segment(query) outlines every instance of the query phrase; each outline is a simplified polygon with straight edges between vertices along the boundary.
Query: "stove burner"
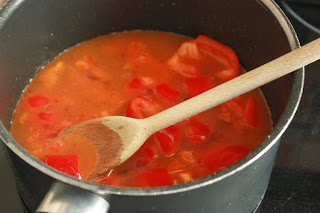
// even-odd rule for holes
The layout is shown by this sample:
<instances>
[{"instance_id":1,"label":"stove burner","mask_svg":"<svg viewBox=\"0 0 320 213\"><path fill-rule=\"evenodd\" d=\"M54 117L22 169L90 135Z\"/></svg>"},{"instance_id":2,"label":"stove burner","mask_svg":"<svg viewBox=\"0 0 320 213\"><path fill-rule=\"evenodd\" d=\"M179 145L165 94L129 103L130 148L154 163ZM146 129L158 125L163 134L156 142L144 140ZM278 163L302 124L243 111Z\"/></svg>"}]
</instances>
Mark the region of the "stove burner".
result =
<instances>
[{"instance_id":1,"label":"stove burner","mask_svg":"<svg viewBox=\"0 0 320 213\"><path fill-rule=\"evenodd\" d=\"M295 12L285 1L281 1L281 4L282 6L287 12L288 13L299 22L307 28L312 31L320 35L320 29L311 24Z\"/></svg>"}]
</instances>

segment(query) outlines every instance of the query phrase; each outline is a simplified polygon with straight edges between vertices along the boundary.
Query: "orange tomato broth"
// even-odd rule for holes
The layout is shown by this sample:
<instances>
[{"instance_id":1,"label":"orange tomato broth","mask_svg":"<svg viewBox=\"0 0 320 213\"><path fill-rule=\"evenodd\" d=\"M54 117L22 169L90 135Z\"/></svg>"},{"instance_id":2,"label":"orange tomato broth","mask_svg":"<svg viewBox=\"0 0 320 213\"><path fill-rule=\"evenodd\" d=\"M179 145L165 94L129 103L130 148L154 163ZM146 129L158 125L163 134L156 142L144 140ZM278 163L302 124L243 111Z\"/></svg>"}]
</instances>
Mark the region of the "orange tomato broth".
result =
<instances>
[{"instance_id":1,"label":"orange tomato broth","mask_svg":"<svg viewBox=\"0 0 320 213\"><path fill-rule=\"evenodd\" d=\"M238 58L230 48L207 37L201 35L194 39L177 34L155 31L128 31L98 37L79 44L62 53L42 68L26 88L17 105L12 119L11 132L13 137L36 158L61 171L78 178L86 179L91 173L99 157L93 145L76 137L69 136L58 140L54 138L58 132L75 124L89 119L111 115L117 115L141 118L150 116L237 76L243 72L239 66ZM244 157L261 143L273 129L268 107L260 90L256 89L209 110L156 133L150 137L140 149L126 162L97 179L97 183L126 187L156 187L183 183L207 176L230 166Z\"/></svg>"}]
</instances>

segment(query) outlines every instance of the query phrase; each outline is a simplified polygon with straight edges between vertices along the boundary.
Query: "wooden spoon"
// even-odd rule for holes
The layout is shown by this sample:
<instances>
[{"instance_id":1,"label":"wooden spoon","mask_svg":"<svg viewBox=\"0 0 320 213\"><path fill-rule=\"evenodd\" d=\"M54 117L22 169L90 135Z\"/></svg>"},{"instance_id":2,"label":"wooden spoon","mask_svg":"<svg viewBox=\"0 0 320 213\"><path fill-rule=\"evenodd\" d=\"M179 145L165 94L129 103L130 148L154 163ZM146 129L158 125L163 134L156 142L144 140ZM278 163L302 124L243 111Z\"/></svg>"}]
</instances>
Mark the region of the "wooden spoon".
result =
<instances>
[{"instance_id":1,"label":"wooden spoon","mask_svg":"<svg viewBox=\"0 0 320 213\"><path fill-rule=\"evenodd\" d=\"M315 61L320 59L320 38L306 45L255 69L229 81L172 107L150 117L143 119L136 119L120 116L110 116L86 121L75 125L63 131L58 135L77 135L82 137L90 142L96 147L98 155L98 161L96 167L88 180L94 180L100 175L121 164L136 152L151 135L156 132L197 114L227 101L235 97L245 93L296 70Z\"/></svg>"}]
</instances>

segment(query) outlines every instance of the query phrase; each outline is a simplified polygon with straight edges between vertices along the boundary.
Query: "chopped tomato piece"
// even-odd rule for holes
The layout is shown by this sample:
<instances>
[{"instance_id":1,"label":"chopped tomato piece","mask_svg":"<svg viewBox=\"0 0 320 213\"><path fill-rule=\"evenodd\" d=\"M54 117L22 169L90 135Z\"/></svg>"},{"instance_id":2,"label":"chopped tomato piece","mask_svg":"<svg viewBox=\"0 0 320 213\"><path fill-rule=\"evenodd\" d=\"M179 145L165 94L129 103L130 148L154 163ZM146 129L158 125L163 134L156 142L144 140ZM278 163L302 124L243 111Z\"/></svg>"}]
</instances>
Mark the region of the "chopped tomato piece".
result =
<instances>
[{"instance_id":1,"label":"chopped tomato piece","mask_svg":"<svg viewBox=\"0 0 320 213\"><path fill-rule=\"evenodd\" d=\"M95 63L95 59L92 55L86 54L88 55L85 55L75 63L76 66L81 69L85 70L86 71L81 71L77 73L83 73L88 78L94 80L106 81L110 80L110 74L103 68L97 65L96 61Z\"/></svg>"},{"instance_id":2,"label":"chopped tomato piece","mask_svg":"<svg viewBox=\"0 0 320 213\"><path fill-rule=\"evenodd\" d=\"M148 97L140 96L131 100L127 109L126 114L127 117L137 118L140 119L151 116L161 111L161 106L149 98Z\"/></svg>"},{"instance_id":3,"label":"chopped tomato piece","mask_svg":"<svg viewBox=\"0 0 320 213\"><path fill-rule=\"evenodd\" d=\"M159 84L155 89L155 93L162 97L164 99L171 102L176 102L178 99L180 95L180 92L174 89L167 84Z\"/></svg>"},{"instance_id":4,"label":"chopped tomato piece","mask_svg":"<svg viewBox=\"0 0 320 213\"><path fill-rule=\"evenodd\" d=\"M257 128L258 126L258 118L259 112L258 105L257 101L253 98L250 98L247 103L242 119L243 122L248 125L252 127Z\"/></svg>"},{"instance_id":5,"label":"chopped tomato piece","mask_svg":"<svg viewBox=\"0 0 320 213\"><path fill-rule=\"evenodd\" d=\"M108 173L97 180L98 183L110 185L115 186L125 186L126 183L124 177L118 174L113 171L112 171Z\"/></svg>"},{"instance_id":6,"label":"chopped tomato piece","mask_svg":"<svg viewBox=\"0 0 320 213\"><path fill-rule=\"evenodd\" d=\"M142 84L146 86L146 87L150 87L155 86L155 81L156 83L155 79L149 76L145 76L141 77L141 80Z\"/></svg>"},{"instance_id":7,"label":"chopped tomato piece","mask_svg":"<svg viewBox=\"0 0 320 213\"><path fill-rule=\"evenodd\" d=\"M249 154L249 149L239 146L224 146L220 146L211 148L211 149L204 151L199 157L199 159L203 165L207 168L209 172L217 172L224 169L233 164L237 162L248 154Z\"/></svg>"},{"instance_id":8,"label":"chopped tomato piece","mask_svg":"<svg viewBox=\"0 0 320 213\"><path fill-rule=\"evenodd\" d=\"M131 41L127 48L124 54L125 57L132 59L137 59L135 58L147 55L147 45L144 43L140 41L133 41L132 43Z\"/></svg>"},{"instance_id":9,"label":"chopped tomato piece","mask_svg":"<svg viewBox=\"0 0 320 213\"><path fill-rule=\"evenodd\" d=\"M245 109L245 108L241 102L241 100L240 100L242 96L238 96L238 97L232 99L224 103L217 107L218 110L217 117L229 123L233 122L236 119L238 119L242 117L244 113Z\"/></svg>"},{"instance_id":10,"label":"chopped tomato piece","mask_svg":"<svg viewBox=\"0 0 320 213\"><path fill-rule=\"evenodd\" d=\"M192 181L193 179L190 173L186 172L182 172L184 173L180 173L176 176L178 176L179 180L180 183L184 183Z\"/></svg>"},{"instance_id":11,"label":"chopped tomato piece","mask_svg":"<svg viewBox=\"0 0 320 213\"><path fill-rule=\"evenodd\" d=\"M187 182L193 180L191 173L184 168L179 161L175 160L173 160L173 161L169 163L168 168L168 172L170 175L172 179L174 184L186 183Z\"/></svg>"},{"instance_id":12,"label":"chopped tomato piece","mask_svg":"<svg viewBox=\"0 0 320 213\"><path fill-rule=\"evenodd\" d=\"M126 66L125 64L125 69L128 68L140 68L141 65L151 60L151 58L149 54L147 52L147 46L145 43L138 41L132 41L128 46L126 50L123 54L127 61Z\"/></svg>"},{"instance_id":13,"label":"chopped tomato piece","mask_svg":"<svg viewBox=\"0 0 320 213\"><path fill-rule=\"evenodd\" d=\"M78 60L75 65L80 68L88 70L89 69L93 69L91 68L95 67L95 65L94 60L92 55L85 55L82 59Z\"/></svg>"},{"instance_id":14,"label":"chopped tomato piece","mask_svg":"<svg viewBox=\"0 0 320 213\"><path fill-rule=\"evenodd\" d=\"M190 165L193 165L197 163L197 158L195 156L193 151L189 151L185 150L183 152L182 150L180 154L181 160L185 163L186 163Z\"/></svg>"},{"instance_id":15,"label":"chopped tomato piece","mask_svg":"<svg viewBox=\"0 0 320 213\"><path fill-rule=\"evenodd\" d=\"M220 71L217 71L215 74L215 76L218 78L222 79L226 81L236 77L239 74L232 69L224 69Z\"/></svg>"},{"instance_id":16,"label":"chopped tomato piece","mask_svg":"<svg viewBox=\"0 0 320 213\"><path fill-rule=\"evenodd\" d=\"M63 70L64 66L65 68L64 62L58 61L55 65L45 72L43 72L42 79L41 79L46 85L47 86L52 86L57 82L59 75Z\"/></svg>"},{"instance_id":17,"label":"chopped tomato piece","mask_svg":"<svg viewBox=\"0 0 320 213\"><path fill-rule=\"evenodd\" d=\"M189 59L199 60L201 57L201 53L198 48L197 43L195 40L190 40L188 41L182 43L182 44L170 59L169 58L168 64L169 68L185 76L189 77L193 77L197 76L199 72L199 68L194 65L187 63L186 63L182 60L186 58Z\"/></svg>"},{"instance_id":18,"label":"chopped tomato piece","mask_svg":"<svg viewBox=\"0 0 320 213\"><path fill-rule=\"evenodd\" d=\"M59 120L57 116L55 114L47 112L40 112L37 114L34 115L36 116L32 116L31 115L30 120L32 123L32 125L36 126L38 128L42 128L43 132L41 134L45 132L51 132L51 134L53 134L59 130L60 129L61 129ZM45 131L43 130L44 128L45 130Z\"/></svg>"},{"instance_id":19,"label":"chopped tomato piece","mask_svg":"<svg viewBox=\"0 0 320 213\"><path fill-rule=\"evenodd\" d=\"M236 116L234 112L228 107L222 104L222 105L216 107L216 108L218 112L217 114L217 118L218 118L228 123L229 123L233 122Z\"/></svg>"},{"instance_id":20,"label":"chopped tomato piece","mask_svg":"<svg viewBox=\"0 0 320 213\"><path fill-rule=\"evenodd\" d=\"M54 116L52 113L40 112L38 115L38 116L41 120L45 120L49 121L53 120Z\"/></svg>"},{"instance_id":21,"label":"chopped tomato piece","mask_svg":"<svg viewBox=\"0 0 320 213\"><path fill-rule=\"evenodd\" d=\"M56 169L57 170L74 177L77 178L81 179L79 167L78 162L78 157L75 155L46 155L45 158L45 163L50 166Z\"/></svg>"},{"instance_id":22,"label":"chopped tomato piece","mask_svg":"<svg viewBox=\"0 0 320 213\"><path fill-rule=\"evenodd\" d=\"M193 117L188 120L187 129L187 136L190 142L196 144L198 144L207 139L210 135L211 131L208 125L202 121L199 117Z\"/></svg>"},{"instance_id":23,"label":"chopped tomato piece","mask_svg":"<svg viewBox=\"0 0 320 213\"><path fill-rule=\"evenodd\" d=\"M245 110L241 103L240 104L239 97L235 97L237 98L234 98L224 103L233 111L234 111L237 116L242 116Z\"/></svg>"},{"instance_id":24,"label":"chopped tomato piece","mask_svg":"<svg viewBox=\"0 0 320 213\"><path fill-rule=\"evenodd\" d=\"M204 92L214 87L214 83L212 79L208 76L201 76L199 77L191 78L187 78L185 79L185 83L186 85L190 96L192 97Z\"/></svg>"},{"instance_id":25,"label":"chopped tomato piece","mask_svg":"<svg viewBox=\"0 0 320 213\"><path fill-rule=\"evenodd\" d=\"M179 48L176 53L180 56L182 57L186 57L192 59L199 60L201 57L201 53L198 48L197 42L193 39L188 41L182 43L182 44Z\"/></svg>"},{"instance_id":26,"label":"chopped tomato piece","mask_svg":"<svg viewBox=\"0 0 320 213\"><path fill-rule=\"evenodd\" d=\"M143 92L146 90L145 86L143 85L140 79L136 78L132 78L130 82L129 83L129 88Z\"/></svg>"},{"instance_id":27,"label":"chopped tomato piece","mask_svg":"<svg viewBox=\"0 0 320 213\"><path fill-rule=\"evenodd\" d=\"M48 105L50 101L49 98L43 95L34 95L28 98L28 103L33 107L40 107Z\"/></svg>"},{"instance_id":28,"label":"chopped tomato piece","mask_svg":"<svg viewBox=\"0 0 320 213\"><path fill-rule=\"evenodd\" d=\"M58 131L62 129L60 120L59 119L57 115L51 113L45 112L41 112L37 113L33 113L29 114L28 119L28 121L29 125L33 126L37 133L34 135L38 138L42 138L53 137L58 133Z\"/></svg>"},{"instance_id":29,"label":"chopped tomato piece","mask_svg":"<svg viewBox=\"0 0 320 213\"><path fill-rule=\"evenodd\" d=\"M229 47L218 42L208 37L201 35L200 35L195 39L198 43L198 47L200 51L210 56L211 57L215 58L225 65L226 69L221 71L221 73L219 73L218 77L222 78L225 80L229 80L237 76L239 72L239 63L238 58L234 51Z\"/></svg>"},{"instance_id":30,"label":"chopped tomato piece","mask_svg":"<svg viewBox=\"0 0 320 213\"><path fill-rule=\"evenodd\" d=\"M134 172L132 174L131 178L133 186L138 187L155 187L171 185L173 184L173 182L166 168L154 168L150 169L147 169Z\"/></svg>"},{"instance_id":31,"label":"chopped tomato piece","mask_svg":"<svg viewBox=\"0 0 320 213\"><path fill-rule=\"evenodd\" d=\"M154 152L150 147L144 145L134 154L136 160L137 158L136 165L138 167L144 166L152 162L155 157L155 153Z\"/></svg>"},{"instance_id":32,"label":"chopped tomato piece","mask_svg":"<svg viewBox=\"0 0 320 213\"><path fill-rule=\"evenodd\" d=\"M168 173L171 174L179 173L184 171L184 169L180 163L176 160L173 160L173 161L169 163L168 168Z\"/></svg>"},{"instance_id":33,"label":"chopped tomato piece","mask_svg":"<svg viewBox=\"0 0 320 213\"><path fill-rule=\"evenodd\" d=\"M181 60L177 54L175 54L169 59L168 64L169 68L176 72L177 72L184 76L189 77L196 77L200 71L199 72L199 68L193 65L189 64L187 64L181 61Z\"/></svg>"},{"instance_id":34,"label":"chopped tomato piece","mask_svg":"<svg viewBox=\"0 0 320 213\"><path fill-rule=\"evenodd\" d=\"M179 145L180 141L180 128L175 125L173 125L165 129L159 131L155 133L155 138L157 139L158 143L160 146L161 150L165 155L169 156L174 155Z\"/></svg>"}]
</instances>

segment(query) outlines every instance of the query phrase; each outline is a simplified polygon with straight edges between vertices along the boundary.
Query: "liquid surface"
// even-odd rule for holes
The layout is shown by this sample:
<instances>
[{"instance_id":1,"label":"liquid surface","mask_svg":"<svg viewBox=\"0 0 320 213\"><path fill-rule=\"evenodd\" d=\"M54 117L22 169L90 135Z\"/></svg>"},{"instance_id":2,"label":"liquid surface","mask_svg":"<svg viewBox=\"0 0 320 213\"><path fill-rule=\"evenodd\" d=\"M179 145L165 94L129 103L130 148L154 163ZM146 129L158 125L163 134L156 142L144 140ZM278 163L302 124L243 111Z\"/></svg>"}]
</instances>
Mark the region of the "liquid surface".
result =
<instances>
[{"instance_id":1,"label":"liquid surface","mask_svg":"<svg viewBox=\"0 0 320 213\"><path fill-rule=\"evenodd\" d=\"M12 121L11 132L14 138L36 158L61 171L78 178L87 179L93 171L98 161L103 161L103 157L98 155L95 147L86 140L70 135L57 139L58 132L82 121L109 115L118 115L139 118L148 117L178 103L242 74L236 57L231 49L204 36L193 39L176 34L152 31L131 31L98 37L75 46L64 52L53 60L40 71L26 88L17 105ZM151 136L141 148L133 156L120 166L97 179L97 183L128 187L152 187L178 184L204 177L221 170L240 160L259 145L273 129L269 111L263 96L259 90L254 90L191 118L158 132Z\"/></svg>"}]
</instances>

